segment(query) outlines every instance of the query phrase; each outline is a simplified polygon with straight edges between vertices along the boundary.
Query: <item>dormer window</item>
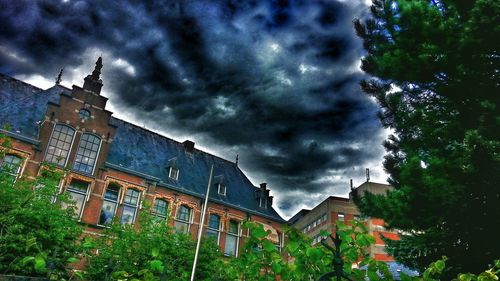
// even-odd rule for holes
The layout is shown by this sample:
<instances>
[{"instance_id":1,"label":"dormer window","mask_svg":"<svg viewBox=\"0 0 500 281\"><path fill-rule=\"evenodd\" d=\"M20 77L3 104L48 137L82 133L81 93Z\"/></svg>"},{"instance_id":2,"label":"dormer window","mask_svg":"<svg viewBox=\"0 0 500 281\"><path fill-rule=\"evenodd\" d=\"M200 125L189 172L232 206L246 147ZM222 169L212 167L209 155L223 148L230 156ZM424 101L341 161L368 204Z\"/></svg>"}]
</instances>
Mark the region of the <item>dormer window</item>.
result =
<instances>
[{"instance_id":1,"label":"dormer window","mask_svg":"<svg viewBox=\"0 0 500 281\"><path fill-rule=\"evenodd\" d=\"M267 201L265 197L260 197L259 200L259 207L263 208L267 208Z\"/></svg>"},{"instance_id":2,"label":"dormer window","mask_svg":"<svg viewBox=\"0 0 500 281\"><path fill-rule=\"evenodd\" d=\"M218 194L224 196L226 196L226 186L224 184L220 183L218 183L217 186Z\"/></svg>"},{"instance_id":3,"label":"dormer window","mask_svg":"<svg viewBox=\"0 0 500 281\"><path fill-rule=\"evenodd\" d=\"M178 180L179 173L179 169L174 167L170 167L169 170L169 178L174 180Z\"/></svg>"}]
</instances>

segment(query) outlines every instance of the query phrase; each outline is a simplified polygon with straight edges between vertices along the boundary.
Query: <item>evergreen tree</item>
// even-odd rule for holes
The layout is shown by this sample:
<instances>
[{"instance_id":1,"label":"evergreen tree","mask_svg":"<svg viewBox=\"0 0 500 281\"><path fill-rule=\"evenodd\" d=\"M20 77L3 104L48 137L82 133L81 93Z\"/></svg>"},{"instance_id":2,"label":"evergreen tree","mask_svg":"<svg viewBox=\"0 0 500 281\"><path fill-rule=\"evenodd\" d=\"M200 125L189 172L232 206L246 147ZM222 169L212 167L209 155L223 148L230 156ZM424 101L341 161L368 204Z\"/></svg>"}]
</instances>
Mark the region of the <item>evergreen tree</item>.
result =
<instances>
[{"instance_id":1,"label":"evergreen tree","mask_svg":"<svg viewBox=\"0 0 500 281\"><path fill-rule=\"evenodd\" d=\"M478 272L500 256L500 154L499 74L500 2L495 0L452 1L448 0L373 0L370 19L354 21L355 29L362 39L367 53L362 62L362 70L375 77L361 82L362 89L377 100L382 108L380 115L382 123L393 132L384 144L387 151L383 165L390 176L389 182L396 188L385 196L367 195L355 199L363 214L384 219L389 227L401 230L401 241L388 241L388 250L397 260L411 267L419 269L442 256L448 256L448 275L460 272Z\"/></svg>"}]
</instances>

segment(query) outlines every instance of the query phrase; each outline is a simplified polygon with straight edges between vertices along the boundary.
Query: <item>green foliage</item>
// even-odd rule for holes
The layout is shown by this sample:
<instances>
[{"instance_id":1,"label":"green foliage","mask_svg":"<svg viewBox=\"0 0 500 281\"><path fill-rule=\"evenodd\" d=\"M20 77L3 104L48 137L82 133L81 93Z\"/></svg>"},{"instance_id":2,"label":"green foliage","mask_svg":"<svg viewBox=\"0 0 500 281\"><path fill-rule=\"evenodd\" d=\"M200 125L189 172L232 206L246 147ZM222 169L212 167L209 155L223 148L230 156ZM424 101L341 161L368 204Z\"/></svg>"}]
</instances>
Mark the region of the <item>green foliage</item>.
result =
<instances>
[{"instance_id":1,"label":"green foliage","mask_svg":"<svg viewBox=\"0 0 500 281\"><path fill-rule=\"evenodd\" d=\"M399 241L387 241L389 251L398 261L422 271L427 265L443 256L449 257L444 275L450 278L460 272L480 272L493 260L499 257L498 228L500 224L500 133L498 50L500 34L500 2L491 0L459 1L395 0L373 1L371 18L355 24L356 31L363 40L367 53L362 64L363 70L377 78L361 82L363 90L377 99L382 108L380 116L383 124L394 132L384 144L388 153L385 158L384 166L395 189L386 196L367 195L357 199L358 207L367 215L384 219L389 227L404 231Z\"/></svg>"},{"instance_id":2,"label":"green foliage","mask_svg":"<svg viewBox=\"0 0 500 281\"><path fill-rule=\"evenodd\" d=\"M66 194L57 195L57 186L62 175L52 167L47 166L43 173L35 180L20 178L15 181L9 170L2 168L0 174L0 274L16 274L28 276L40 276L60 280L69 278L71 274L67 266L77 254L79 249L78 241L82 231L77 222L73 219L74 213L74 208L61 209L61 203L72 203ZM10 141L3 135L0 141L4 147L8 147Z\"/></svg>"},{"instance_id":3,"label":"green foliage","mask_svg":"<svg viewBox=\"0 0 500 281\"><path fill-rule=\"evenodd\" d=\"M248 280L257 281L278 280L315 280L325 273L333 271L333 248L326 243L326 239L331 234L324 231L320 233L326 238L321 244L312 245L312 240L299 231L293 228L286 229L287 242L282 252L270 241L266 238L267 234L264 230L262 225L252 222L245 222L243 227L249 230L249 235L239 257L232 260L227 271L232 280ZM353 221L351 225L346 225L341 223L337 224L338 233L342 240L340 251L345 263L344 272L357 280L364 280L366 272L378 276L376 272L387 268L384 263L380 263L370 259L366 251L368 246L374 243L374 237L368 234L365 226L361 222ZM352 263L361 266L370 264L368 271L352 268Z\"/></svg>"},{"instance_id":4,"label":"green foliage","mask_svg":"<svg viewBox=\"0 0 500 281\"><path fill-rule=\"evenodd\" d=\"M294 228L285 229L288 240L281 254L276 247L269 246L270 241L266 238L267 234L261 225L253 222L246 222L243 227L249 230L249 235L239 257L232 259L230 263L224 265L227 280L236 280L259 281L276 280L291 281L316 280L325 273L334 271L333 263L334 259L334 247L327 243L326 238L319 244L311 245L312 240ZM350 225L346 225L338 221L337 232L341 239L340 254L344 263L343 271L347 277L356 281L395 280L385 262L376 261L368 255L366 251L375 241L374 237L368 234L366 228L362 222L352 221ZM410 276L400 273L400 279L404 281L427 281L442 280L446 267L447 257L442 258L430 264L420 276ZM459 274L454 280L460 281L477 280L491 281L497 280L500 273L500 260L497 260L493 267L477 275L469 273L465 274ZM323 231L322 235L330 238L330 233ZM331 278L336 281L336 276Z\"/></svg>"},{"instance_id":5,"label":"green foliage","mask_svg":"<svg viewBox=\"0 0 500 281\"><path fill-rule=\"evenodd\" d=\"M190 278L196 244L190 236L176 232L166 224L166 221L158 222L150 213L147 207L140 211L136 225L123 225L118 221L114 221L99 237L93 238L88 237L85 243L87 249L87 257L86 280L161 280L184 281ZM204 240L201 244L196 275L196 280L225 280L223 273L225 269L223 259L218 247L212 239Z\"/></svg>"}]
</instances>

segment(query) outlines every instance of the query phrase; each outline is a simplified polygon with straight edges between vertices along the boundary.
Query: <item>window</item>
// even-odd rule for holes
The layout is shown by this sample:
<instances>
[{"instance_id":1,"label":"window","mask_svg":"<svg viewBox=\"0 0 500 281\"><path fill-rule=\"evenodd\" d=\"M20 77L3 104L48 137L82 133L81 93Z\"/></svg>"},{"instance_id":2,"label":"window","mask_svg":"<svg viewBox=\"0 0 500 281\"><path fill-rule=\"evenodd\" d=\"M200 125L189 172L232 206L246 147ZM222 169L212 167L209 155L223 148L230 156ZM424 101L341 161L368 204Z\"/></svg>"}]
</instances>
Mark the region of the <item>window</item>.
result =
<instances>
[{"instance_id":1,"label":"window","mask_svg":"<svg viewBox=\"0 0 500 281\"><path fill-rule=\"evenodd\" d=\"M326 222L327 220L327 214L323 214L323 216L321 218L322 222Z\"/></svg>"},{"instance_id":2,"label":"window","mask_svg":"<svg viewBox=\"0 0 500 281\"><path fill-rule=\"evenodd\" d=\"M179 232L184 233L188 233L190 228L191 217L192 213L192 209L184 205L181 205L178 210L175 223L175 227L178 233Z\"/></svg>"},{"instance_id":3,"label":"window","mask_svg":"<svg viewBox=\"0 0 500 281\"><path fill-rule=\"evenodd\" d=\"M209 219L208 227L206 233L206 237L213 237L217 243L218 244L219 243L219 239L220 223L220 216L216 214L210 214Z\"/></svg>"},{"instance_id":4,"label":"window","mask_svg":"<svg viewBox=\"0 0 500 281\"><path fill-rule=\"evenodd\" d=\"M8 154L1 160L0 164L0 168L9 175L12 176L12 177L14 181L17 177L20 171L22 159L16 155Z\"/></svg>"},{"instance_id":5,"label":"window","mask_svg":"<svg viewBox=\"0 0 500 281\"><path fill-rule=\"evenodd\" d=\"M239 223L233 220L230 220L229 223L228 231L227 231L225 247L224 254L226 255L233 256L237 256L238 252L239 234Z\"/></svg>"},{"instance_id":6,"label":"window","mask_svg":"<svg viewBox=\"0 0 500 281\"><path fill-rule=\"evenodd\" d=\"M318 236L313 237L312 245L314 245L320 243L323 239L324 238L320 235L316 235Z\"/></svg>"},{"instance_id":7,"label":"window","mask_svg":"<svg viewBox=\"0 0 500 281\"><path fill-rule=\"evenodd\" d=\"M226 196L226 186L220 183L218 183L217 186L218 190L218 194L224 196Z\"/></svg>"},{"instance_id":8,"label":"window","mask_svg":"<svg viewBox=\"0 0 500 281\"><path fill-rule=\"evenodd\" d=\"M267 201L265 197L261 196L260 198L259 196L259 207L263 208L267 208Z\"/></svg>"},{"instance_id":9,"label":"window","mask_svg":"<svg viewBox=\"0 0 500 281\"><path fill-rule=\"evenodd\" d=\"M276 247L276 248L280 253L282 250L283 245L282 240L282 234L279 232L277 232L278 239L279 240L274 243Z\"/></svg>"},{"instance_id":10,"label":"window","mask_svg":"<svg viewBox=\"0 0 500 281\"><path fill-rule=\"evenodd\" d=\"M88 120L91 116L91 112L88 110L84 108L83 108L79 110L79 115L80 119L84 120Z\"/></svg>"},{"instance_id":11,"label":"window","mask_svg":"<svg viewBox=\"0 0 500 281\"><path fill-rule=\"evenodd\" d=\"M176 180L178 180L179 173L179 169L178 169L174 167L170 167L169 172L169 178Z\"/></svg>"},{"instance_id":12,"label":"window","mask_svg":"<svg viewBox=\"0 0 500 281\"><path fill-rule=\"evenodd\" d=\"M123 201L123 207L121 221L122 224L131 224L134 222L139 202L140 196L140 192L136 190L132 189L127 189L127 192L125 197Z\"/></svg>"},{"instance_id":13,"label":"window","mask_svg":"<svg viewBox=\"0 0 500 281\"><path fill-rule=\"evenodd\" d=\"M345 219L345 214L343 213L338 213L338 221L344 221Z\"/></svg>"},{"instance_id":14,"label":"window","mask_svg":"<svg viewBox=\"0 0 500 281\"><path fill-rule=\"evenodd\" d=\"M118 199L120 187L115 185L109 185L106 190L104 197L100 214L99 225L103 225L110 224L115 214L118 203Z\"/></svg>"},{"instance_id":15,"label":"window","mask_svg":"<svg viewBox=\"0 0 500 281\"><path fill-rule=\"evenodd\" d=\"M55 127L48 145L47 152L45 158L46 161L62 166L65 166L67 158L70 151L75 131L74 129L68 126L61 124L57 124Z\"/></svg>"},{"instance_id":16,"label":"window","mask_svg":"<svg viewBox=\"0 0 500 281\"><path fill-rule=\"evenodd\" d=\"M78 220L81 217L87 196L88 189L89 183L81 181L76 180L72 180L66 191L70 196L73 201L73 205L75 208L75 216ZM66 207L68 206L64 206L62 207Z\"/></svg>"},{"instance_id":17,"label":"window","mask_svg":"<svg viewBox=\"0 0 500 281\"><path fill-rule=\"evenodd\" d=\"M165 200L159 199L155 199L154 203L154 207L153 214L155 218L155 220L159 222L164 221L166 220L167 216L168 208L168 204Z\"/></svg>"},{"instance_id":18,"label":"window","mask_svg":"<svg viewBox=\"0 0 500 281\"><path fill-rule=\"evenodd\" d=\"M87 174L93 174L94 168L98 154L101 141L100 138L92 134L84 133L81 138L75 159L73 169Z\"/></svg>"}]
</instances>

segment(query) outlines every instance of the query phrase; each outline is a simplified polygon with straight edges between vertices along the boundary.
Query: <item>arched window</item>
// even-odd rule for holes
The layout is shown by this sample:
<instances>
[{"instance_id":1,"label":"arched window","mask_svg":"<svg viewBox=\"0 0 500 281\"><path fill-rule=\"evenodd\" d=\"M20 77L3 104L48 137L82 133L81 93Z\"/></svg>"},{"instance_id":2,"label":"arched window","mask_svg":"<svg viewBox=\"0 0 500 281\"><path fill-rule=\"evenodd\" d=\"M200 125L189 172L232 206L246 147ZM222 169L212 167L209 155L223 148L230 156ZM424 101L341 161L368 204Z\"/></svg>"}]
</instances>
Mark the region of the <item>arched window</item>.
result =
<instances>
[{"instance_id":1,"label":"arched window","mask_svg":"<svg viewBox=\"0 0 500 281\"><path fill-rule=\"evenodd\" d=\"M230 256L237 256L238 252L239 236L240 225L239 222L230 219L226 236L226 241L224 250L224 254Z\"/></svg>"},{"instance_id":2,"label":"arched window","mask_svg":"<svg viewBox=\"0 0 500 281\"><path fill-rule=\"evenodd\" d=\"M115 214L118 203L118 200L120 189L119 185L111 184L107 188L105 192L101 209L99 221L99 225L106 225L111 223L113 218Z\"/></svg>"},{"instance_id":3,"label":"arched window","mask_svg":"<svg viewBox=\"0 0 500 281\"><path fill-rule=\"evenodd\" d=\"M178 210L177 212L175 224L175 229L176 227L177 232L187 233L189 232L192 215L192 209L184 205L181 205Z\"/></svg>"},{"instance_id":4,"label":"arched window","mask_svg":"<svg viewBox=\"0 0 500 281\"><path fill-rule=\"evenodd\" d=\"M206 233L206 237L213 237L217 243L218 245L219 243L220 232L221 224L221 220L219 215L215 214L210 214L209 219L208 225Z\"/></svg>"},{"instance_id":5,"label":"arched window","mask_svg":"<svg viewBox=\"0 0 500 281\"><path fill-rule=\"evenodd\" d=\"M154 204L153 214L155 218L155 220L159 222L164 221L166 220L168 212L168 202L164 200L160 199L155 199Z\"/></svg>"},{"instance_id":6,"label":"arched window","mask_svg":"<svg viewBox=\"0 0 500 281\"><path fill-rule=\"evenodd\" d=\"M66 161L70 151L75 131L74 129L66 125L62 124L57 124L54 128L51 138L48 145L45 160L52 163L62 166L66 165Z\"/></svg>"},{"instance_id":7,"label":"arched window","mask_svg":"<svg viewBox=\"0 0 500 281\"><path fill-rule=\"evenodd\" d=\"M83 133L81 137L79 145L74 162L73 168L74 170L88 174L93 174L94 169L100 146L101 142L100 138L92 134L87 133Z\"/></svg>"},{"instance_id":8,"label":"arched window","mask_svg":"<svg viewBox=\"0 0 500 281\"><path fill-rule=\"evenodd\" d=\"M21 166L22 158L19 157L15 155L10 154L6 154L0 163L0 168L9 175L13 177L14 181L17 177L20 171Z\"/></svg>"},{"instance_id":9,"label":"arched window","mask_svg":"<svg viewBox=\"0 0 500 281\"><path fill-rule=\"evenodd\" d=\"M125 197L123 203L123 209L122 213L121 222L123 224L130 224L134 223L138 207L138 205L140 201L140 192L136 190L132 189L128 189Z\"/></svg>"}]
</instances>

